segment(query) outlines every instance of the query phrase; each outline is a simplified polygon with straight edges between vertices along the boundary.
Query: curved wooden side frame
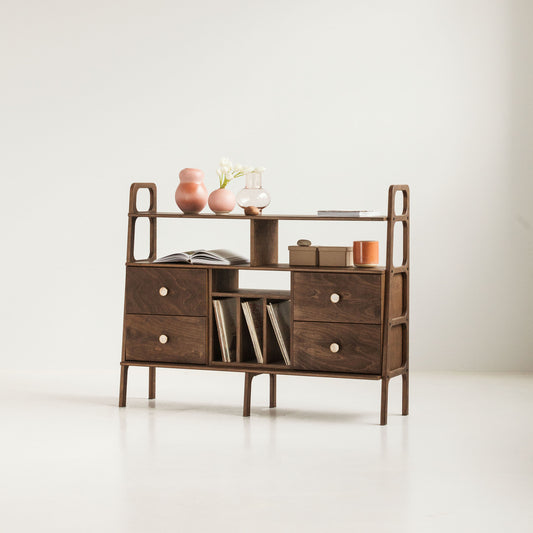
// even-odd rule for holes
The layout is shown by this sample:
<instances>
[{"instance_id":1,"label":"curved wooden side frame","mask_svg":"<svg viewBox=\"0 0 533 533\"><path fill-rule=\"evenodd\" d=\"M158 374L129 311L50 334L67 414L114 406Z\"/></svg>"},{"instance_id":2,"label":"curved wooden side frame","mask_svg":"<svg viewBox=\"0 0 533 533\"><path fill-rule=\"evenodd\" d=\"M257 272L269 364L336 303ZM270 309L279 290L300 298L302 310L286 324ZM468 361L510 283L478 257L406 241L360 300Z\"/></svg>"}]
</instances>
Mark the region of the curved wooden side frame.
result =
<instances>
[{"instance_id":1,"label":"curved wooden side frame","mask_svg":"<svg viewBox=\"0 0 533 533\"><path fill-rule=\"evenodd\" d=\"M157 212L157 188L155 183L133 183L130 188L129 209L128 235L127 246L127 262L134 262L138 260L134 256L135 231L135 227L138 216L141 212L137 210L137 194L140 189L148 189L150 195L149 214ZM149 217L150 231L150 252L147 260L152 261L156 259L157 227L157 217ZM146 217L146 212L141 213Z\"/></svg>"},{"instance_id":2,"label":"curved wooden side frame","mask_svg":"<svg viewBox=\"0 0 533 533\"><path fill-rule=\"evenodd\" d=\"M387 422L388 400L388 386L390 378L398 375L402 375L402 415L408 415L409 385L409 294L410 243L409 228L410 206L409 189L408 185L390 185L389 190L387 224L387 239L383 331L382 345L383 349L382 368L381 411L380 424L384 426ZM402 362L399 368L390 368L389 357L392 346L392 330L397 327L402 328L401 343ZM403 260L401 266L394 267L394 237L395 225L399 222L403 225ZM393 317L391 312L393 283L395 276L402 276L401 290L402 294L402 310L399 316ZM397 192L401 192L403 197L403 208L400 214L395 213L395 202Z\"/></svg>"},{"instance_id":3,"label":"curved wooden side frame","mask_svg":"<svg viewBox=\"0 0 533 533\"><path fill-rule=\"evenodd\" d=\"M138 216L141 212L137 209L137 194L140 189L149 189L150 200L148 214L157 213L157 188L155 183L133 183L130 188L128 228L127 247L127 262L134 262L138 260L134 257L135 231L135 227ZM126 407L127 384L128 372L129 366L124 364L126 359L125 348L125 325L126 309L124 305L123 335L119 399L119 407ZM149 256L147 260L152 261L156 259L157 234L157 218L149 216L150 232L149 238L150 250ZM156 379L155 368L149 367L149 386L148 399L155 399L156 391ZM146 212L141 213L146 217Z\"/></svg>"}]
</instances>

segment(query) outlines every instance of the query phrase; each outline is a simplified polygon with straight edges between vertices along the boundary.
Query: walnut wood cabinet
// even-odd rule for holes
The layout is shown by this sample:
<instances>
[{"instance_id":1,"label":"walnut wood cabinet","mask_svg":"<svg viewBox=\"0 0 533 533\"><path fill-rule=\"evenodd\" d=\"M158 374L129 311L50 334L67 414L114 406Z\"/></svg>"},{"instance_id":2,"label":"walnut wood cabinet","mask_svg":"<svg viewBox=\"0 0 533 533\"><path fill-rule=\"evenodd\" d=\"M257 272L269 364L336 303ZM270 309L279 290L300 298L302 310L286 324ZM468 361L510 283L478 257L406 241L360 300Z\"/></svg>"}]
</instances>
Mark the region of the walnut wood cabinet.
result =
<instances>
[{"instance_id":1,"label":"walnut wood cabinet","mask_svg":"<svg viewBox=\"0 0 533 533\"><path fill-rule=\"evenodd\" d=\"M249 416L252 377L264 373L270 375L270 407L276 407L276 375L381 380L381 425L387 424L388 386L390 378L402 376L402 415L408 415L409 373L409 189L407 185L392 185L389 189L387 215L372 218L328 217L297 215L264 215L253 217L242 215L191 215L157 212L157 189L154 183L133 183L130 190L124 322L119 406L126 406L128 367L133 366L149 367L149 398L155 398L155 368L179 368L241 372L245 374L243 416ZM301 267L278 263L278 223L285 220L326 221L371 221L387 223L386 267L359 268L353 267ZM155 263L157 240L157 222L158 218L247 219L250 225L250 260L249 264L230 266L209 266ZM234 362L222 362L213 311L212 299L234 297L237 334ZM290 332L290 365L284 362L266 311L267 303L290 300L291 315ZM290 291L246 289L239 286L239 270L290 271ZM240 305L242 300L261 300L263 308L262 364L257 362ZM148 218L150 225L150 256L139 261L134 257L135 223L141 217ZM399 225L403 228L403 259L397 267L393 263L394 232ZM137 192L145 187L150 193L150 205L148 211L138 211L136 205ZM402 196L402 211L395 213L396 195Z\"/></svg>"}]
</instances>

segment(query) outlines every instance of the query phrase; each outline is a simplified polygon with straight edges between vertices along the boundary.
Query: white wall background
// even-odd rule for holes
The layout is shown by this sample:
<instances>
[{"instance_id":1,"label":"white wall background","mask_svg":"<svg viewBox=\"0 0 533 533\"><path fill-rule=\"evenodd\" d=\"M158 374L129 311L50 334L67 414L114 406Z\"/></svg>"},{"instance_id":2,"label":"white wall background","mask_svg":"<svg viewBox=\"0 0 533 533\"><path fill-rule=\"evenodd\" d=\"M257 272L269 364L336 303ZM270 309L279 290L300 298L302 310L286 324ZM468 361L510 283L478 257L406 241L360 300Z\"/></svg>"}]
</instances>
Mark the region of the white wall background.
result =
<instances>
[{"instance_id":1,"label":"white wall background","mask_svg":"<svg viewBox=\"0 0 533 533\"><path fill-rule=\"evenodd\" d=\"M209 189L216 187L215 170L220 156L267 167L264 184L273 197L270 212L312 213L318 208L344 207L385 208L387 188L390 183L410 183L412 194L412 303L411 356L413 369L532 371L533 240L531 215L533 124L532 2L494 0L272 1L34 1L0 0L0 175L2 182L2 275L0 368L117 367L120 356L128 195L131 181L157 181L161 210L172 209L178 169L188 166L205 168ZM160 252L224 244L246 252L246 229L237 222L224 222L216 236L205 223L173 222L162 222ZM358 238L384 237L375 225L306 226L285 223L280 249L304 234L323 244L348 243ZM258 274L243 276L245 284L286 284L287 279Z\"/></svg>"}]
</instances>

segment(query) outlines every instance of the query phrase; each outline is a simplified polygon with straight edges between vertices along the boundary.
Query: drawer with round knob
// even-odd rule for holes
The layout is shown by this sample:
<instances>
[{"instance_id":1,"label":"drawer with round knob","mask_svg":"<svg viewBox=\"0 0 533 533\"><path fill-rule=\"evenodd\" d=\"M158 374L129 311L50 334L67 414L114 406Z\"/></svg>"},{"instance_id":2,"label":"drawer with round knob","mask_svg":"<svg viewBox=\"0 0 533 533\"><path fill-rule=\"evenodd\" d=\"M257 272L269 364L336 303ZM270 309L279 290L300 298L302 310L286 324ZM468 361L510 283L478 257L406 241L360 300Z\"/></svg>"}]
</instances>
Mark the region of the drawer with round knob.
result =
<instances>
[{"instance_id":1,"label":"drawer with round knob","mask_svg":"<svg viewBox=\"0 0 533 533\"><path fill-rule=\"evenodd\" d=\"M347 274L294 272L293 279L294 320L305 321L352 322L371 324L381 324L384 276L380 274L359 274L353 273Z\"/></svg>"},{"instance_id":2,"label":"drawer with round knob","mask_svg":"<svg viewBox=\"0 0 533 533\"><path fill-rule=\"evenodd\" d=\"M126 313L173 315L207 316L207 271L203 269L171 268L157 267L128 267L126 275Z\"/></svg>"},{"instance_id":3,"label":"drawer with round knob","mask_svg":"<svg viewBox=\"0 0 533 533\"><path fill-rule=\"evenodd\" d=\"M293 322L293 365L296 369L320 371L379 374L381 370L381 329L380 325L316 322Z\"/></svg>"},{"instance_id":4,"label":"drawer with round knob","mask_svg":"<svg viewBox=\"0 0 533 533\"><path fill-rule=\"evenodd\" d=\"M203 364L207 364L207 349L206 345L207 319L203 317L148 315L126 315L125 322L125 356L126 360L156 362Z\"/></svg>"}]
</instances>

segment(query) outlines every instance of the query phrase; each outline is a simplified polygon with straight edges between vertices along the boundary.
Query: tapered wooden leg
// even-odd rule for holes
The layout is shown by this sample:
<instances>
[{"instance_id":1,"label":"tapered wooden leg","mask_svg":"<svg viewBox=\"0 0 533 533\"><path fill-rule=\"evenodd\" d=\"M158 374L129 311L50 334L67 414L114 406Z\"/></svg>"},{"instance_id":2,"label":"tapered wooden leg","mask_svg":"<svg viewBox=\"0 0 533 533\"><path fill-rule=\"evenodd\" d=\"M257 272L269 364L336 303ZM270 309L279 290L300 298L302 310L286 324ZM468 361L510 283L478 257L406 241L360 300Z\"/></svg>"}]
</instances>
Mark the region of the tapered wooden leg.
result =
<instances>
[{"instance_id":1,"label":"tapered wooden leg","mask_svg":"<svg viewBox=\"0 0 533 533\"><path fill-rule=\"evenodd\" d=\"M381 401L381 410L380 425L387 425L388 398L388 393L389 377L382 377Z\"/></svg>"},{"instance_id":2,"label":"tapered wooden leg","mask_svg":"<svg viewBox=\"0 0 533 533\"><path fill-rule=\"evenodd\" d=\"M156 368L154 367L149 367L149 393L148 398L151 399L155 399L156 395Z\"/></svg>"},{"instance_id":3,"label":"tapered wooden leg","mask_svg":"<svg viewBox=\"0 0 533 533\"><path fill-rule=\"evenodd\" d=\"M251 394L251 390L252 380L255 374L246 372L245 375L244 398L243 413L243 417L247 417L250 416Z\"/></svg>"},{"instance_id":4,"label":"tapered wooden leg","mask_svg":"<svg viewBox=\"0 0 533 533\"><path fill-rule=\"evenodd\" d=\"M128 366L121 366L120 386L119 399L119 407L125 407L126 405L127 386Z\"/></svg>"},{"instance_id":5,"label":"tapered wooden leg","mask_svg":"<svg viewBox=\"0 0 533 533\"><path fill-rule=\"evenodd\" d=\"M276 374L270 374L270 402L269 407L272 408L276 407Z\"/></svg>"},{"instance_id":6,"label":"tapered wooden leg","mask_svg":"<svg viewBox=\"0 0 533 533\"><path fill-rule=\"evenodd\" d=\"M409 409L409 375L407 370L402 376L402 415L404 416L408 415Z\"/></svg>"}]
</instances>

